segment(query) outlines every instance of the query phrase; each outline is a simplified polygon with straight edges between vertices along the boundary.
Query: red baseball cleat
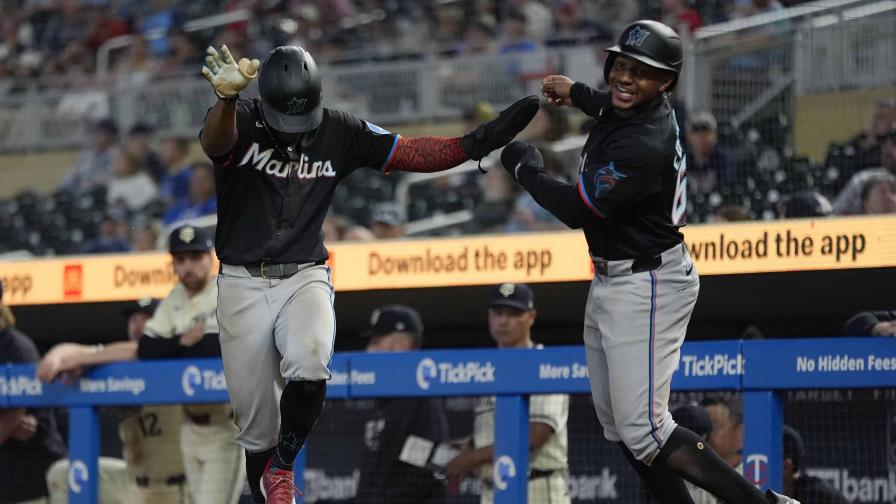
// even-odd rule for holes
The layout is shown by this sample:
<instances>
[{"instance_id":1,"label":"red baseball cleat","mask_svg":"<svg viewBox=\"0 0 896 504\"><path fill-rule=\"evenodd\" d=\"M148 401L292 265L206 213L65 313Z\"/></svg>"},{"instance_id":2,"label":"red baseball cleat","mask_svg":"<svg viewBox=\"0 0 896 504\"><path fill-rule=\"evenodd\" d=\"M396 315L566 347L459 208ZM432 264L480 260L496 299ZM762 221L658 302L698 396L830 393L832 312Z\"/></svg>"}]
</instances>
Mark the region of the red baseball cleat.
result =
<instances>
[{"instance_id":1,"label":"red baseball cleat","mask_svg":"<svg viewBox=\"0 0 896 504\"><path fill-rule=\"evenodd\" d=\"M271 468L273 458L267 462L261 481L261 489L262 493L265 497L267 504L294 504L296 501L296 496L302 496L301 492L296 489L294 481L294 472L287 470L276 468Z\"/></svg>"}]
</instances>

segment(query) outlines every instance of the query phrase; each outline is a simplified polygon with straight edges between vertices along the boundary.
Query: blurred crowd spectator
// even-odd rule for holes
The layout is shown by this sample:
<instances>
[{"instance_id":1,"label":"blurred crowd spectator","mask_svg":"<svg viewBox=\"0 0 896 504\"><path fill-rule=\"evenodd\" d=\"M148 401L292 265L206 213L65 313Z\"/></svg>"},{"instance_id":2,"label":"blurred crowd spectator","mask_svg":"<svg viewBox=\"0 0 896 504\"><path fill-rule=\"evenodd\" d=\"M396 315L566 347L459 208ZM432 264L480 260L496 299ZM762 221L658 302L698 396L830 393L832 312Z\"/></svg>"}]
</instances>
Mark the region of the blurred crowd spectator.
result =
<instances>
[{"instance_id":1,"label":"blurred crowd spectator","mask_svg":"<svg viewBox=\"0 0 896 504\"><path fill-rule=\"evenodd\" d=\"M290 43L303 45L321 60L355 62L361 59L417 58L432 54L530 51L543 44L548 46L611 39L629 22L640 17L658 18L676 27L686 25L691 31L704 24L783 7L778 1L717 0L712 2L691 2L687 0L461 0L447 2L435 0L315 0L311 1L289 0L149 0L141 3L130 0L7 0L0 27L0 93L19 91L33 84L51 86L87 83L96 72L123 85L139 85L154 77L197 72L206 46L227 43L236 54L261 57L274 46ZM234 15L232 22L210 27L190 22L219 13ZM802 1L783 2L789 6Z\"/></svg>"},{"instance_id":2,"label":"blurred crowd spectator","mask_svg":"<svg viewBox=\"0 0 896 504\"><path fill-rule=\"evenodd\" d=\"M43 67L65 74L80 65L84 74L95 70L97 49L120 34L132 38L109 63L112 78L124 85L137 85L160 75L175 75L187 65L194 74L206 43L227 43L238 55L261 56L275 44L296 43L308 46L317 58L335 64L370 59L403 57L423 51L441 55L527 52L546 46L609 40L633 18L649 16L692 30L704 24L799 3L755 0L721 0L706 3L675 0L630 2L615 0L562 0L356 1L158 0L143 2L96 0L85 6L70 0L19 0L11 3L10 12L0 23L6 38L0 38L0 76L31 76L40 81ZM194 136L160 136L151 123L116 124L110 119L99 119L56 193L47 198L28 191L0 204L0 232L5 233L0 252L27 250L37 255L154 250L159 244L157 238L180 221L208 218L204 225L212 225L215 206L213 170L205 158L190 155ZM896 103L891 99L876 103L867 127L844 144L832 143L822 167L794 154L787 140L793 136L786 118L758 115L734 126L704 110L687 111L678 100L674 101L687 156L689 223L896 212ZM394 238L407 235L539 231L564 228L561 223L513 185L502 169L490 169L495 157L483 159L484 176L472 167L434 175L395 173L388 177L349 177L338 189L324 231L327 242ZM575 179L581 134L587 132L587 121L562 109L543 107L523 136L542 150L546 169L554 178ZM495 116L494 107L484 100L466 107L464 131ZM219 27L200 29L188 22L212 13L249 14L246 18ZM38 61L29 74L18 67L31 59ZM461 74L451 84L465 86Z\"/></svg>"}]
</instances>

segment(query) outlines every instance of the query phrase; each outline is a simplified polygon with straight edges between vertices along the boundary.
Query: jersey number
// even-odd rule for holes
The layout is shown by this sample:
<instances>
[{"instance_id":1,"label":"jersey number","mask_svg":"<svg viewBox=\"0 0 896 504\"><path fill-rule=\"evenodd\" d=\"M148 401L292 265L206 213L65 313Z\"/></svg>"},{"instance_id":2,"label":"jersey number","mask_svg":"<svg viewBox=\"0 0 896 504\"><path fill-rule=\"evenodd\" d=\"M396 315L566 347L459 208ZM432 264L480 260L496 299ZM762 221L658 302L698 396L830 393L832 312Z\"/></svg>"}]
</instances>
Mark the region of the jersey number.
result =
<instances>
[{"instance_id":1,"label":"jersey number","mask_svg":"<svg viewBox=\"0 0 896 504\"><path fill-rule=\"evenodd\" d=\"M671 220L673 225L682 227L685 223L685 219L687 203L687 165L686 160L679 136L679 132L673 111L673 121L676 131L676 143L675 145L676 153L673 166L677 173L675 191L671 211Z\"/></svg>"},{"instance_id":2,"label":"jersey number","mask_svg":"<svg viewBox=\"0 0 896 504\"><path fill-rule=\"evenodd\" d=\"M162 435L161 430L158 425L158 416L154 413L148 413L143 415L140 415L139 420L140 427L144 437L155 437Z\"/></svg>"}]
</instances>

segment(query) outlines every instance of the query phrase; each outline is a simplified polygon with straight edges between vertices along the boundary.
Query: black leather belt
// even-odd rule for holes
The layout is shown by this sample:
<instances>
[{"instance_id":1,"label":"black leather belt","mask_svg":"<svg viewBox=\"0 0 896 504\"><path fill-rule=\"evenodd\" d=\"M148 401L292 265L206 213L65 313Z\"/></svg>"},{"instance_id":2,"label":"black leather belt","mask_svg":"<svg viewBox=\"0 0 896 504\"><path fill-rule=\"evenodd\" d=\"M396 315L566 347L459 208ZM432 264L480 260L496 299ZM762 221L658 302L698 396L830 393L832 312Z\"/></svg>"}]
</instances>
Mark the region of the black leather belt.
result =
<instances>
[{"instance_id":1,"label":"black leather belt","mask_svg":"<svg viewBox=\"0 0 896 504\"><path fill-rule=\"evenodd\" d=\"M183 484L186 480L185 475L176 475L167 478L164 482L165 485L170 486L174 486ZM140 487L148 487L151 482L149 477L143 476L136 476L135 481L136 485Z\"/></svg>"},{"instance_id":2,"label":"black leather belt","mask_svg":"<svg viewBox=\"0 0 896 504\"><path fill-rule=\"evenodd\" d=\"M264 262L255 264L247 264L243 265L251 276L269 279L285 279L290 277L297 273L303 265L307 265L309 263L271 263ZM326 261L315 261L313 265L323 265Z\"/></svg>"},{"instance_id":3,"label":"black leather belt","mask_svg":"<svg viewBox=\"0 0 896 504\"><path fill-rule=\"evenodd\" d=\"M529 473L529 481L537 479L550 477L556 473L563 471L562 469L552 470L544 470L532 469ZM493 480L483 480L483 484L489 488L493 488L494 484Z\"/></svg>"},{"instance_id":4,"label":"black leather belt","mask_svg":"<svg viewBox=\"0 0 896 504\"><path fill-rule=\"evenodd\" d=\"M631 268L633 274L641 272L652 271L660 267L662 263L662 257L658 255L658 256L646 258L638 258L633 261Z\"/></svg>"},{"instance_id":5,"label":"black leather belt","mask_svg":"<svg viewBox=\"0 0 896 504\"><path fill-rule=\"evenodd\" d=\"M192 423L203 426L209 425L211 419L209 414L193 415L187 414L187 416Z\"/></svg>"},{"instance_id":6,"label":"black leather belt","mask_svg":"<svg viewBox=\"0 0 896 504\"><path fill-rule=\"evenodd\" d=\"M632 261L631 270L631 274L656 270L662 265L662 257L658 255L659 256L637 258ZM592 261L596 272L603 275L608 275L609 265L607 260L592 257Z\"/></svg>"},{"instance_id":7,"label":"black leather belt","mask_svg":"<svg viewBox=\"0 0 896 504\"><path fill-rule=\"evenodd\" d=\"M544 470L532 469L529 473L529 480L533 480L536 479L550 477L559 470Z\"/></svg>"}]
</instances>

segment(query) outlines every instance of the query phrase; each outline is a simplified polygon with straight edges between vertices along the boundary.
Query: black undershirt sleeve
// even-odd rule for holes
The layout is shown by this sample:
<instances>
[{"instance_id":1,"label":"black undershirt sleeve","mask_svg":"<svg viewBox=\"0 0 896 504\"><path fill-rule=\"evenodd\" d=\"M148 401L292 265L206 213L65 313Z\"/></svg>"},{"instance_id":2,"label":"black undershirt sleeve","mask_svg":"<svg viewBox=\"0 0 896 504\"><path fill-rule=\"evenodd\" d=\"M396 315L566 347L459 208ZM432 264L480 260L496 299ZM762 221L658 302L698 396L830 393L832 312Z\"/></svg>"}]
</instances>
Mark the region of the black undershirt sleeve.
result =
<instances>
[{"instance_id":1,"label":"black undershirt sleeve","mask_svg":"<svg viewBox=\"0 0 896 504\"><path fill-rule=\"evenodd\" d=\"M576 186L553 178L543 171L533 166L524 164L519 167L516 176L517 180L532 196L536 202L569 227L573 229L578 229L583 227L585 220L588 216L587 209L578 195Z\"/></svg>"},{"instance_id":2,"label":"black undershirt sleeve","mask_svg":"<svg viewBox=\"0 0 896 504\"><path fill-rule=\"evenodd\" d=\"M203 357L216 357L221 355L218 334L208 333L192 346L185 346L180 344L180 335L176 335L170 338L158 338L144 335L139 341L137 355L138 359L192 358Z\"/></svg>"},{"instance_id":3,"label":"black undershirt sleeve","mask_svg":"<svg viewBox=\"0 0 896 504\"><path fill-rule=\"evenodd\" d=\"M574 106L575 106L591 117L599 117L602 108L606 105L608 94L596 90L585 84L580 82L575 82L570 89L570 98Z\"/></svg>"}]
</instances>

